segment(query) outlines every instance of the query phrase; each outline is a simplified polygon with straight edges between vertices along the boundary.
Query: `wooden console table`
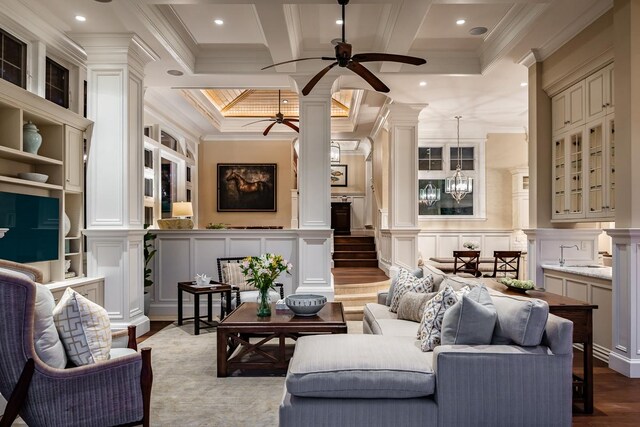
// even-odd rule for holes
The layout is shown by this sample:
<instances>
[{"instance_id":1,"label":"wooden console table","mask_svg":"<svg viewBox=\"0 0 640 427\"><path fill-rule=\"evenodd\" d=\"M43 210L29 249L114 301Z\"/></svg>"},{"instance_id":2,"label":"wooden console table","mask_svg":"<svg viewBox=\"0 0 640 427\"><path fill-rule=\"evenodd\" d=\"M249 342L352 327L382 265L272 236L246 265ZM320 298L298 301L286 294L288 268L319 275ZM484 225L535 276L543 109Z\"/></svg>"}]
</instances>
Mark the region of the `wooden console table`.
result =
<instances>
[{"instance_id":1,"label":"wooden console table","mask_svg":"<svg viewBox=\"0 0 640 427\"><path fill-rule=\"evenodd\" d=\"M592 312L599 306L553 293L530 290L525 294L513 291L493 279L480 279L486 286L505 294L515 296L536 298L547 302L549 306L549 312L555 315L573 321L573 343L583 344L583 364L582 375L573 374L573 403L582 404L584 414L593 414L593 329Z\"/></svg>"}]
</instances>

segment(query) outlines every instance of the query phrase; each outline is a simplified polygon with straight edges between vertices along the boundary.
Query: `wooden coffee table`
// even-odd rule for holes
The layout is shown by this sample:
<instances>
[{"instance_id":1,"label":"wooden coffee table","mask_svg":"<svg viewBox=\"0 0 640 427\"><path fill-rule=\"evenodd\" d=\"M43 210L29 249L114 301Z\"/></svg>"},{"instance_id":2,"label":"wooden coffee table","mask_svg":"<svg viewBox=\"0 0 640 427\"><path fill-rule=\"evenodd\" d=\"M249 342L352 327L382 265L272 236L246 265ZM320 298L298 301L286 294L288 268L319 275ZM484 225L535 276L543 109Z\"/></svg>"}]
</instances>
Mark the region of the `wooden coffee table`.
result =
<instances>
[{"instance_id":1,"label":"wooden coffee table","mask_svg":"<svg viewBox=\"0 0 640 427\"><path fill-rule=\"evenodd\" d=\"M310 317L297 317L290 313L276 313L275 307L272 303L272 316L263 318L257 318L257 303L244 302L218 325L217 332L217 377L225 377L237 369L248 370L262 370L286 373L292 352L292 345L286 345L285 339L289 338L293 340L305 335L347 333L347 327L341 302L328 302L316 316ZM254 338L252 343L249 338Z\"/></svg>"}]
</instances>

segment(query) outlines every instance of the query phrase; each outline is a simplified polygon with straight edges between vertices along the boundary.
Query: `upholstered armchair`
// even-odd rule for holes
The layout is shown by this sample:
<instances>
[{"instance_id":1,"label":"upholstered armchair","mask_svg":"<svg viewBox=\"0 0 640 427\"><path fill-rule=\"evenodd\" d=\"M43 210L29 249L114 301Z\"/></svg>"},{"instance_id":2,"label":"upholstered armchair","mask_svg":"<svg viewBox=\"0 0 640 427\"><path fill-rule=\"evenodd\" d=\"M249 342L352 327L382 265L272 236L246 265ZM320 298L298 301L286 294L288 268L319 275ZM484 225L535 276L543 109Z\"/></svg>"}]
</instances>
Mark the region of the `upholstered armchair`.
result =
<instances>
[{"instance_id":1,"label":"upholstered armchair","mask_svg":"<svg viewBox=\"0 0 640 427\"><path fill-rule=\"evenodd\" d=\"M246 257L227 257L225 258L217 258L217 262L218 278L219 282L231 285L235 294L235 299L232 299L232 305L234 308L240 305L241 302L256 302L259 295L258 289L247 283L239 267L241 263ZM284 298L284 288L282 283L273 283L278 292L272 290L268 291L272 302L276 301Z\"/></svg>"},{"instance_id":2,"label":"upholstered armchair","mask_svg":"<svg viewBox=\"0 0 640 427\"><path fill-rule=\"evenodd\" d=\"M34 321L38 285L26 275L5 269L0 269L0 301L2 305L0 312L0 393L8 402L4 414L0 420L0 427L10 426L18 415L30 426L79 426L88 426L149 425L149 413L152 378L150 349L143 349L141 354L135 350L135 327L113 337L113 346L128 339L129 349L113 348L110 360L84 366L62 369L50 367L39 357L34 344Z\"/></svg>"}]
</instances>

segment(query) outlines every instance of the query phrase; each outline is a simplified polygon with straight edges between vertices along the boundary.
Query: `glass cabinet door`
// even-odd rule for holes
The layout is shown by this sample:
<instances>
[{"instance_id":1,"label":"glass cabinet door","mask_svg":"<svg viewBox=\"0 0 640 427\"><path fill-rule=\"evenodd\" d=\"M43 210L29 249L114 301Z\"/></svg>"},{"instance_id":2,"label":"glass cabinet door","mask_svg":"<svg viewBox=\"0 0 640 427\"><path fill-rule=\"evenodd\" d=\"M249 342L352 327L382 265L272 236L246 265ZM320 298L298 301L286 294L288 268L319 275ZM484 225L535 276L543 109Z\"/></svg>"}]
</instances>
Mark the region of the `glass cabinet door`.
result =
<instances>
[{"instance_id":1,"label":"glass cabinet door","mask_svg":"<svg viewBox=\"0 0 640 427\"><path fill-rule=\"evenodd\" d=\"M608 162L607 168L608 174L608 194L607 207L611 213L615 211L615 123L613 118L607 119L608 123Z\"/></svg>"},{"instance_id":2,"label":"glass cabinet door","mask_svg":"<svg viewBox=\"0 0 640 427\"><path fill-rule=\"evenodd\" d=\"M569 196L569 206L570 214L579 214L583 212L583 166L582 162L583 150L583 136L582 131L575 131L569 135L569 185L570 189Z\"/></svg>"},{"instance_id":3,"label":"glass cabinet door","mask_svg":"<svg viewBox=\"0 0 640 427\"><path fill-rule=\"evenodd\" d=\"M553 193L553 211L555 217L566 213L565 198L566 179L565 168L565 136L559 136L554 141L554 151L553 156L554 160Z\"/></svg>"},{"instance_id":4,"label":"glass cabinet door","mask_svg":"<svg viewBox=\"0 0 640 427\"><path fill-rule=\"evenodd\" d=\"M587 136L588 140L588 208L587 215L601 213L605 209L604 192L605 188L603 184L604 178L604 162L605 158L603 153L604 147L604 121L589 127Z\"/></svg>"}]
</instances>

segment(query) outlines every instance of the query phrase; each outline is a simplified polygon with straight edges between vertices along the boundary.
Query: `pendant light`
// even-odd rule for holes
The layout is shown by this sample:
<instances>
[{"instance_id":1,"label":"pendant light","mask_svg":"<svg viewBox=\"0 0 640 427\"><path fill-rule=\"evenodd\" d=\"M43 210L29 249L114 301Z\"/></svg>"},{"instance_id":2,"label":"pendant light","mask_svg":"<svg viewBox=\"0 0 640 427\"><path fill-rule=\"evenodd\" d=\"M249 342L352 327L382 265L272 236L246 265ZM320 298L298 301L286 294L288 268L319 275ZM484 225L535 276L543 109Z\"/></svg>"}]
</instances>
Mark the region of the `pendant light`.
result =
<instances>
[{"instance_id":1,"label":"pendant light","mask_svg":"<svg viewBox=\"0 0 640 427\"><path fill-rule=\"evenodd\" d=\"M458 160L456 170L453 176L446 178L445 188L445 192L450 195L459 203L468 193L472 192L473 183L473 179L464 175L461 170L460 134L460 122L461 116L455 116L457 123L457 148Z\"/></svg>"},{"instance_id":2,"label":"pendant light","mask_svg":"<svg viewBox=\"0 0 640 427\"><path fill-rule=\"evenodd\" d=\"M440 189L435 187L429 181L424 188L419 188L419 203L431 207L440 200L441 196ZM427 148L429 169L431 168L431 148Z\"/></svg>"},{"instance_id":3,"label":"pendant light","mask_svg":"<svg viewBox=\"0 0 640 427\"><path fill-rule=\"evenodd\" d=\"M333 163L340 163L341 156L340 145L332 140L330 148L330 162Z\"/></svg>"}]
</instances>

